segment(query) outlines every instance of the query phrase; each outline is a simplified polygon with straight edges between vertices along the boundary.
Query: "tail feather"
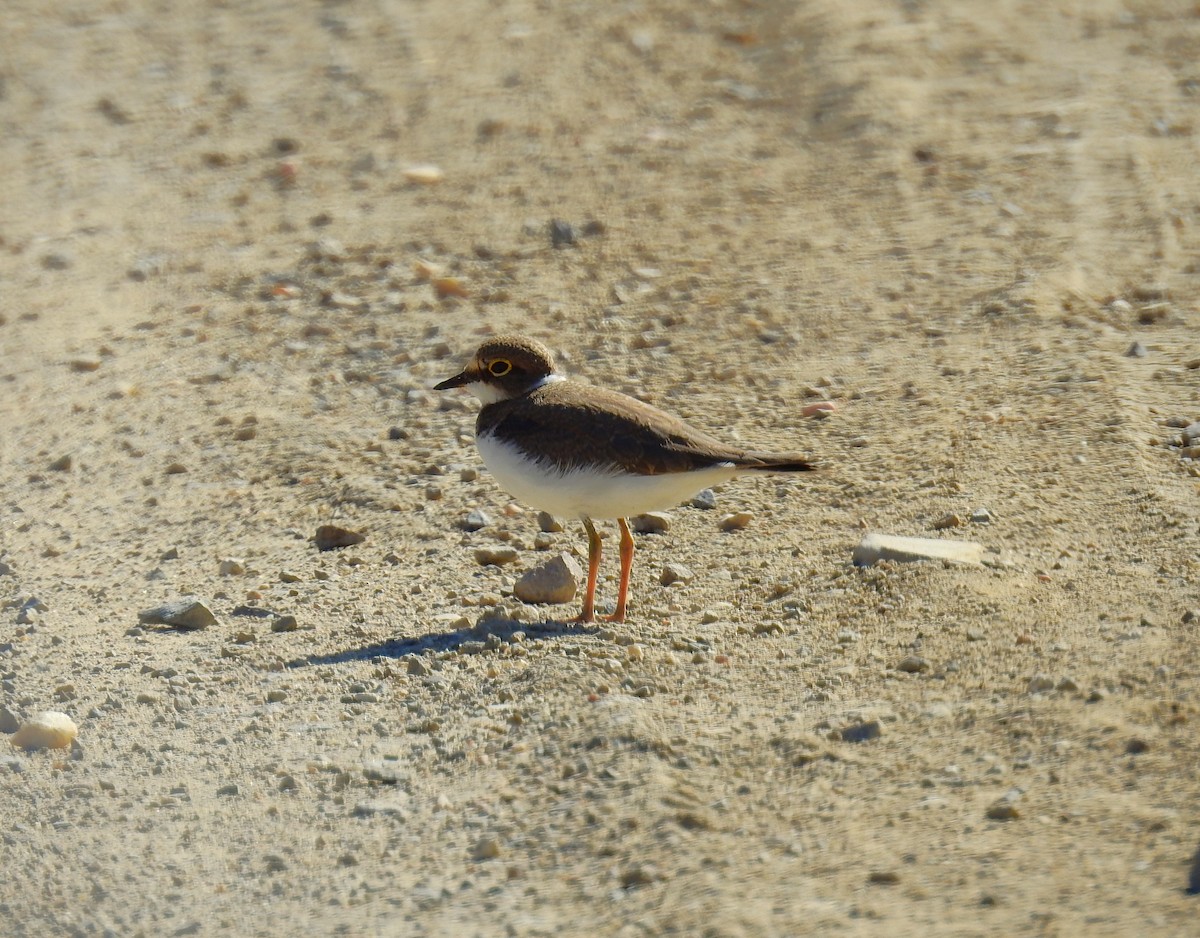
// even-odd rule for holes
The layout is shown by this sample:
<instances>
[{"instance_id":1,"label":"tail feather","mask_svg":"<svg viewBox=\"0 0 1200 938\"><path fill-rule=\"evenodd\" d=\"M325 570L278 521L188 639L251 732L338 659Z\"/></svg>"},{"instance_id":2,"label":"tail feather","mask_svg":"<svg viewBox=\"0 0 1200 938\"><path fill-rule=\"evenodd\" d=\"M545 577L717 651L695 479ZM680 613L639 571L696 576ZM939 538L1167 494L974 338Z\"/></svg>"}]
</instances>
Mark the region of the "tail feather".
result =
<instances>
[{"instance_id":1,"label":"tail feather","mask_svg":"<svg viewBox=\"0 0 1200 938\"><path fill-rule=\"evenodd\" d=\"M797 454L783 454L747 453L741 467L748 470L763 471L792 472L816 471L819 466Z\"/></svg>"}]
</instances>

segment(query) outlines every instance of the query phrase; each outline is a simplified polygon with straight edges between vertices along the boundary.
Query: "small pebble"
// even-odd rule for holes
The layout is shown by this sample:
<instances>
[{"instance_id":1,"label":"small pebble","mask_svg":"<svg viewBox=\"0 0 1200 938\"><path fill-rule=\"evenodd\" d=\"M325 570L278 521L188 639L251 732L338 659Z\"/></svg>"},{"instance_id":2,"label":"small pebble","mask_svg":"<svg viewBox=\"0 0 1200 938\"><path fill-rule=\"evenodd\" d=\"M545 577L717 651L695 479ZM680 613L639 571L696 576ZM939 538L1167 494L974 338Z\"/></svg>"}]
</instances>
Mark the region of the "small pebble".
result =
<instances>
[{"instance_id":1,"label":"small pebble","mask_svg":"<svg viewBox=\"0 0 1200 938\"><path fill-rule=\"evenodd\" d=\"M444 173L439 167L429 164L421 164L407 167L401 173L403 179L411 184L430 186L440 183L444 178Z\"/></svg>"},{"instance_id":2,"label":"small pebble","mask_svg":"<svg viewBox=\"0 0 1200 938\"><path fill-rule=\"evenodd\" d=\"M667 563L664 567L660 577L660 584L664 586L669 586L674 583L678 582L686 584L694 578L694 575L690 569L683 564L675 563Z\"/></svg>"},{"instance_id":3,"label":"small pebble","mask_svg":"<svg viewBox=\"0 0 1200 938\"><path fill-rule=\"evenodd\" d=\"M21 724L20 717L6 706L0 707L0 733L11 734L17 731Z\"/></svg>"},{"instance_id":4,"label":"small pebble","mask_svg":"<svg viewBox=\"0 0 1200 938\"><path fill-rule=\"evenodd\" d=\"M1006 796L992 803L986 810L986 817L991 820L1006 821L1017 819L1021 816L1019 811L1014 801Z\"/></svg>"},{"instance_id":5,"label":"small pebble","mask_svg":"<svg viewBox=\"0 0 1200 938\"><path fill-rule=\"evenodd\" d=\"M908 673L922 673L930 669L931 665L928 659L915 655L911 655L902 659L896 666L896 670Z\"/></svg>"},{"instance_id":6,"label":"small pebble","mask_svg":"<svg viewBox=\"0 0 1200 938\"><path fill-rule=\"evenodd\" d=\"M9 739L11 745L18 748L30 749L51 748L68 748L78 735L78 729L75 723L67 714L55 711L46 711L36 715L23 723Z\"/></svg>"},{"instance_id":7,"label":"small pebble","mask_svg":"<svg viewBox=\"0 0 1200 938\"><path fill-rule=\"evenodd\" d=\"M513 594L523 602L538 604L560 604L572 601L584 576L582 568L571 554L565 552L524 573L514 584Z\"/></svg>"},{"instance_id":8,"label":"small pebble","mask_svg":"<svg viewBox=\"0 0 1200 938\"><path fill-rule=\"evenodd\" d=\"M319 551L327 551L361 543L366 539L363 534L334 525L321 525L314 534L314 541Z\"/></svg>"},{"instance_id":9,"label":"small pebble","mask_svg":"<svg viewBox=\"0 0 1200 938\"><path fill-rule=\"evenodd\" d=\"M1134 300L1145 302L1150 301L1157 301L1169 298L1170 294L1170 288L1164 283L1153 283L1153 282L1134 287L1130 294Z\"/></svg>"},{"instance_id":10,"label":"small pebble","mask_svg":"<svg viewBox=\"0 0 1200 938\"><path fill-rule=\"evenodd\" d=\"M496 838L486 836L477 841L472 851L472 857L476 860L487 860L494 859L500 856L502 852L500 844Z\"/></svg>"},{"instance_id":11,"label":"small pebble","mask_svg":"<svg viewBox=\"0 0 1200 938\"><path fill-rule=\"evenodd\" d=\"M993 517L989 510L985 508L979 508L971 511L969 518L970 522L976 524L988 524L993 521Z\"/></svg>"},{"instance_id":12,"label":"small pebble","mask_svg":"<svg viewBox=\"0 0 1200 938\"><path fill-rule=\"evenodd\" d=\"M882 723L878 720L872 720L844 728L839 732L843 742L860 743L879 738L882 734Z\"/></svg>"},{"instance_id":13,"label":"small pebble","mask_svg":"<svg viewBox=\"0 0 1200 938\"><path fill-rule=\"evenodd\" d=\"M564 530L562 524L555 519L549 512L541 511L537 514L537 519L540 531L544 533L559 533Z\"/></svg>"},{"instance_id":14,"label":"small pebble","mask_svg":"<svg viewBox=\"0 0 1200 938\"><path fill-rule=\"evenodd\" d=\"M491 518L484 511L477 509L469 511L461 523L461 527L465 530L470 532L477 531L487 526L491 523Z\"/></svg>"},{"instance_id":15,"label":"small pebble","mask_svg":"<svg viewBox=\"0 0 1200 938\"><path fill-rule=\"evenodd\" d=\"M633 531L642 534L664 533L670 530L671 522L670 515L664 512L649 512L629 518L629 524Z\"/></svg>"},{"instance_id":16,"label":"small pebble","mask_svg":"<svg viewBox=\"0 0 1200 938\"><path fill-rule=\"evenodd\" d=\"M942 516L933 523L932 527L936 530L943 530L962 526L968 522L960 515L956 513L949 513Z\"/></svg>"},{"instance_id":17,"label":"small pebble","mask_svg":"<svg viewBox=\"0 0 1200 938\"><path fill-rule=\"evenodd\" d=\"M900 881L900 875L894 871L886 870L888 871L872 871L868 876L868 883L875 885L897 885Z\"/></svg>"},{"instance_id":18,"label":"small pebble","mask_svg":"<svg viewBox=\"0 0 1200 938\"><path fill-rule=\"evenodd\" d=\"M465 298L470 296L470 291L462 279L457 277L439 277L431 280L431 285L435 295L439 299L445 299L450 297Z\"/></svg>"},{"instance_id":19,"label":"small pebble","mask_svg":"<svg viewBox=\"0 0 1200 938\"><path fill-rule=\"evenodd\" d=\"M832 401L822 401L806 405L801 410L801 417L823 419L832 415L837 409L836 403Z\"/></svg>"},{"instance_id":20,"label":"small pebble","mask_svg":"<svg viewBox=\"0 0 1200 938\"><path fill-rule=\"evenodd\" d=\"M246 568L244 562L237 559L230 558L220 561L218 571L220 576L240 576L246 574Z\"/></svg>"},{"instance_id":21,"label":"small pebble","mask_svg":"<svg viewBox=\"0 0 1200 938\"><path fill-rule=\"evenodd\" d=\"M939 560L969 564L978 564L982 562L983 546L975 542L941 539L919 538L868 533L854 550L852 559L856 566L870 566L882 560L891 560L897 562L913 562L923 560Z\"/></svg>"},{"instance_id":22,"label":"small pebble","mask_svg":"<svg viewBox=\"0 0 1200 938\"><path fill-rule=\"evenodd\" d=\"M745 529L754 519L753 513L745 511L725 515L719 522L719 527L721 531L728 532L737 531Z\"/></svg>"},{"instance_id":23,"label":"small pebble","mask_svg":"<svg viewBox=\"0 0 1200 938\"><path fill-rule=\"evenodd\" d=\"M628 890L649 885L662 878L654 866L646 864L637 864L627 868L621 872L619 880L621 888Z\"/></svg>"},{"instance_id":24,"label":"small pebble","mask_svg":"<svg viewBox=\"0 0 1200 938\"><path fill-rule=\"evenodd\" d=\"M1028 693L1038 693L1052 690L1056 687L1056 682L1051 676L1044 674L1036 674L1031 679L1028 686Z\"/></svg>"},{"instance_id":25,"label":"small pebble","mask_svg":"<svg viewBox=\"0 0 1200 938\"><path fill-rule=\"evenodd\" d=\"M1144 358L1148 353L1146 348L1139 341L1134 341L1124 353L1124 357L1139 358Z\"/></svg>"},{"instance_id":26,"label":"small pebble","mask_svg":"<svg viewBox=\"0 0 1200 938\"><path fill-rule=\"evenodd\" d=\"M272 621L270 628L273 633L283 633L296 631L299 627L296 617L292 615L281 615Z\"/></svg>"},{"instance_id":27,"label":"small pebble","mask_svg":"<svg viewBox=\"0 0 1200 938\"><path fill-rule=\"evenodd\" d=\"M216 617L205 603L199 600L183 599L138 612L138 621L143 624L161 624L187 630L200 630L216 624Z\"/></svg>"},{"instance_id":28,"label":"small pebble","mask_svg":"<svg viewBox=\"0 0 1200 938\"><path fill-rule=\"evenodd\" d=\"M549 233L552 246L557 248L576 244L576 235L574 229L570 223L559 219L552 219L549 224Z\"/></svg>"},{"instance_id":29,"label":"small pebble","mask_svg":"<svg viewBox=\"0 0 1200 938\"><path fill-rule=\"evenodd\" d=\"M473 555L476 563L486 566L492 565L499 566L517 561L519 555L517 550L511 547L486 548L482 547L476 549Z\"/></svg>"},{"instance_id":30,"label":"small pebble","mask_svg":"<svg viewBox=\"0 0 1200 938\"><path fill-rule=\"evenodd\" d=\"M401 763L396 759L383 759L366 762L363 766L363 773L365 778L370 781L374 781L389 785L398 785L405 777Z\"/></svg>"},{"instance_id":31,"label":"small pebble","mask_svg":"<svg viewBox=\"0 0 1200 938\"><path fill-rule=\"evenodd\" d=\"M704 510L710 510L715 509L717 503L716 496L712 489L703 489L692 498L690 503L692 507Z\"/></svg>"}]
</instances>

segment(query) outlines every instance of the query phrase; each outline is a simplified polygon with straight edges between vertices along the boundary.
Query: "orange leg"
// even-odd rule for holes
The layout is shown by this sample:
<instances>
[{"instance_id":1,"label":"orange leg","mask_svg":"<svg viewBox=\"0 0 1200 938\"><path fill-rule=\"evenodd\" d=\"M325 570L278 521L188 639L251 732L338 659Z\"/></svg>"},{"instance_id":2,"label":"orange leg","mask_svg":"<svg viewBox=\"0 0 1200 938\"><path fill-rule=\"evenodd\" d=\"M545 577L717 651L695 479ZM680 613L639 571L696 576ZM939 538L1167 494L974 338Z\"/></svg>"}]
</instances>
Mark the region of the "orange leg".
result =
<instances>
[{"instance_id":1,"label":"orange leg","mask_svg":"<svg viewBox=\"0 0 1200 938\"><path fill-rule=\"evenodd\" d=\"M587 532L589 547L589 563L587 583L581 614L573 621L583 623L590 623L595 621L594 605L602 547L601 539L591 519L584 518L583 523Z\"/></svg>"},{"instance_id":2,"label":"orange leg","mask_svg":"<svg viewBox=\"0 0 1200 938\"><path fill-rule=\"evenodd\" d=\"M625 518L619 518L618 523L621 531L620 550L620 576L618 600L615 612L612 616L604 617L606 621L617 622L624 622L625 618L628 592L635 549L635 543Z\"/></svg>"}]
</instances>

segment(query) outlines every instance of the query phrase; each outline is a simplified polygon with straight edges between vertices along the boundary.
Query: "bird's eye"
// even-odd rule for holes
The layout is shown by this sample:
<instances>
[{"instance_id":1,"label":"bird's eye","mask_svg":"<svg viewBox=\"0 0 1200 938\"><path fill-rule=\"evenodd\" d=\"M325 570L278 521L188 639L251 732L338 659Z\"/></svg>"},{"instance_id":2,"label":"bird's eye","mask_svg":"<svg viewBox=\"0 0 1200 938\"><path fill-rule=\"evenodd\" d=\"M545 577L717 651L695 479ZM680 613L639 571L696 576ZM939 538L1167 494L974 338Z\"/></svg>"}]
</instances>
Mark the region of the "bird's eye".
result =
<instances>
[{"instance_id":1,"label":"bird's eye","mask_svg":"<svg viewBox=\"0 0 1200 938\"><path fill-rule=\"evenodd\" d=\"M491 376L499 378L505 376L511 371L513 366L508 360L502 359L498 359L489 363L488 370Z\"/></svg>"}]
</instances>

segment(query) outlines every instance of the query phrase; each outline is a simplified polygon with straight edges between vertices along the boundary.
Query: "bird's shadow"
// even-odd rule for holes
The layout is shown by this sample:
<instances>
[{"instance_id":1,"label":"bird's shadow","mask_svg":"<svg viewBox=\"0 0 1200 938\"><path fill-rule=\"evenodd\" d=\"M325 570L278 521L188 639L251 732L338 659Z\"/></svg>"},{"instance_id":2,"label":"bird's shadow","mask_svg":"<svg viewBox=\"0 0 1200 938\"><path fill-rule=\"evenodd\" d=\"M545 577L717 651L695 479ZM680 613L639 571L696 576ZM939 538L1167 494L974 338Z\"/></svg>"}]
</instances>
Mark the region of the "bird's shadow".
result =
<instances>
[{"instance_id":1,"label":"bird's shadow","mask_svg":"<svg viewBox=\"0 0 1200 938\"><path fill-rule=\"evenodd\" d=\"M412 655L447 652L458 649L466 642L483 642L486 650L489 643L513 644L513 635L519 632L530 638L551 639L572 635L579 636L595 634L599 629L596 625L552 620L532 623L497 617L484 620L470 627L450 631L430 632L412 637L394 639L370 645L322 654L314 654L291 660L286 665L288 669L363 661L381 658L396 659Z\"/></svg>"}]
</instances>

